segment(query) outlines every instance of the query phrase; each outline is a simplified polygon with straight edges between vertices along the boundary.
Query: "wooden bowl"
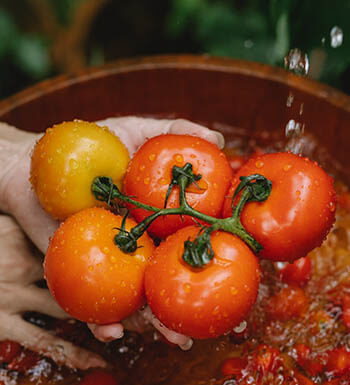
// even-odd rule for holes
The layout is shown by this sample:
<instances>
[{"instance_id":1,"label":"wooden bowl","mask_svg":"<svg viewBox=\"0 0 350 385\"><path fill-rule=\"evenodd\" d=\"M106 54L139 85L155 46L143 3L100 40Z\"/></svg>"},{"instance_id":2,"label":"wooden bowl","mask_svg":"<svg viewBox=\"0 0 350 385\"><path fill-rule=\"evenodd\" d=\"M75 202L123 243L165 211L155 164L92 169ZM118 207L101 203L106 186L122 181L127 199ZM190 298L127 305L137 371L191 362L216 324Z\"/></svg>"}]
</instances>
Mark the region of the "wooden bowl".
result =
<instances>
[{"instance_id":1,"label":"wooden bowl","mask_svg":"<svg viewBox=\"0 0 350 385\"><path fill-rule=\"evenodd\" d=\"M283 138L287 122L291 119L304 123L306 132L314 134L322 146L326 147L334 159L341 177L349 182L350 178L349 138L350 118L350 99L342 93L327 86L289 73L281 69L261 64L237 60L204 56L174 55L124 60L118 61L100 68L86 70L77 74L59 77L39 84L0 102L0 119L25 130L41 131L55 123L76 118L91 120L120 115L136 115L166 117L182 117L206 124L223 131L228 142L236 135L232 127L240 127L259 138L267 140ZM286 106L288 95L293 95L294 100L291 107Z\"/></svg>"}]
</instances>

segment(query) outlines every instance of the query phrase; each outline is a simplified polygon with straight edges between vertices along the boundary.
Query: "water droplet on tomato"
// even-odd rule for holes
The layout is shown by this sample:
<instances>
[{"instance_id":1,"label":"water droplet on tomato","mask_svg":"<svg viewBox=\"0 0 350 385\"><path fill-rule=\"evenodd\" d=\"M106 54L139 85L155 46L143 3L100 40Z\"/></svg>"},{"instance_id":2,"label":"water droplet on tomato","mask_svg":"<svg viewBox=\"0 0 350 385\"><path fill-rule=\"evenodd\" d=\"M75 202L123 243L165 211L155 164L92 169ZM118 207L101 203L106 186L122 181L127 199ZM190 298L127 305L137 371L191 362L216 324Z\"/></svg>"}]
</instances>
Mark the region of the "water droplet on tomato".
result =
<instances>
[{"instance_id":1,"label":"water droplet on tomato","mask_svg":"<svg viewBox=\"0 0 350 385\"><path fill-rule=\"evenodd\" d=\"M114 264L115 263L117 262L117 258L115 256L111 256L110 258L110 262Z\"/></svg>"},{"instance_id":2,"label":"water droplet on tomato","mask_svg":"<svg viewBox=\"0 0 350 385\"><path fill-rule=\"evenodd\" d=\"M92 272L94 270L93 266L89 266L88 269L88 271Z\"/></svg>"},{"instance_id":3,"label":"water droplet on tomato","mask_svg":"<svg viewBox=\"0 0 350 385\"><path fill-rule=\"evenodd\" d=\"M51 157L50 156L47 160L50 165L53 161L53 158Z\"/></svg>"},{"instance_id":4,"label":"water droplet on tomato","mask_svg":"<svg viewBox=\"0 0 350 385\"><path fill-rule=\"evenodd\" d=\"M78 167L78 162L74 159L70 159L69 162L69 166L74 170L76 170Z\"/></svg>"},{"instance_id":5,"label":"water droplet on tomato","mask_svg":"<svg viewBox=\"0 0 350 385\"><path fill-rule=\"evenodd\" d=\"M264 162L260 160L258 160L255 162L255 166L260 169L264 166Z\"/></svg>"},{"instance_id":6,"label":"water droplet on tomato","mask_svg":"<svg viewBox=\"0 0 350 385\"><path fill-rule=\"evenodd\" d=\"M220 306L218 305L213 309L212 314L213 315L217 315L218 314L220 310Z\"/></svg>"},{"instance_id":7,"label":"water droplet on tomato","mask_svg":"<svg viewBox=\"0 0 350 385\"><path fill-rule=\"evenodd\" d=\"M175 154L174 157L174 161L175 159L176 163L182 163L184 160L183 156L180 154Z\"/></svg>"},{"instance_id":8,"label":"water droplet on tomato","mask_svg":"<svg viewBox=\"0 0 350 385\"><path fill-rule=\"evenodd\" d=\"M163 296L164 296L165 292L166 292L165 289L163 289L160 291L160 295Z\"/></svg>"},{"instance_id":9,"label":"water droplet on tomato","mask_svg":"<svg viewBox=\"0 0 350 385\"><path fill-rule=\"evenodd\" d=\"M149 178L151 177L148 177L144 178L144 184L148 185L149 184L151 179Z\"/></svg>"},{"instance_id":10,"label":"water droplet on tomato","mask_svg":"<svg viewBox=\"0 0 350 385\"><path fill-rule=\"evenodd\" d=\"M167 185L168 183L166 179L164 178L160 178L158 182L159 182L159 184L163 185Z\"/></svg>"},{"instance_id":11,"label":"water droplet on tomato","mask_svg":"<svg viewBox=\"0 0 350 385\"><path fill-rule=\"evenodd\" d=\"M288 164L286 164L285 166L284 164L283 170L287 172L288 171L292 168L292 165Z\"/></svg>"},{"instance_id":12,"label":"water droplet on tomato","mask_svg":"<svg viewBox=\"0 0 350 385\"><path fill-rule=\"evenodd\" d=\"M183 289L184 287L184 291L187 293L190 293L192 291L192 287L191 284L187 283L185 283Z\"/></svg>"},{"instance_id":13,"label":"water droplet on tomato","mask_svg":"<svg viewBox=\"0 0 350 385\"><path fill-rule=\"evenodd\" d=\"M66 198L67 197L67 193L65 189L64 189L60 191L59 194L61 198Z\"/></svg>"},{"instance_id":14,"label":"water droplet on tomato","mask_svg":"<svg viewBox=\"0 0 350 385\"><path fill-rule=\"evenodd\" d=\"M233 286L231 286L230 290L232 295L236 295L238 292L237 288L236 288Z\"/></svg>"},{"instance_id":15,"label":"water droplet on tomato","mask_svg":"<svg viewBox=\"0 0 350 385\"><path fill-rule=\"evenodd\" d=\"M149 155L149 159L150 161L154 161L154 160L156 157L157 156L153 153Z\"/></svg>"},{"instance_id":16,"label":"water droplet on tomato","mask_svg":"<svg viewBox=\"0 0 350 385\"><path fill-rule=\"evenodd\" d=\"M336 208L335 204L333 203L335 202L330 202L329 207L331 212L334 212Z\"/></svg>"},{"instance_id":17,"label":"water droplet on tomato","mask_svg":"<svg viewBox=\"0 0 350 385\"><path fill-rule=\"evenodd\" d=\"M141 165L139 168L140 172L141 171L145 170L145 165Z\"/></svg>"}]
</instances>

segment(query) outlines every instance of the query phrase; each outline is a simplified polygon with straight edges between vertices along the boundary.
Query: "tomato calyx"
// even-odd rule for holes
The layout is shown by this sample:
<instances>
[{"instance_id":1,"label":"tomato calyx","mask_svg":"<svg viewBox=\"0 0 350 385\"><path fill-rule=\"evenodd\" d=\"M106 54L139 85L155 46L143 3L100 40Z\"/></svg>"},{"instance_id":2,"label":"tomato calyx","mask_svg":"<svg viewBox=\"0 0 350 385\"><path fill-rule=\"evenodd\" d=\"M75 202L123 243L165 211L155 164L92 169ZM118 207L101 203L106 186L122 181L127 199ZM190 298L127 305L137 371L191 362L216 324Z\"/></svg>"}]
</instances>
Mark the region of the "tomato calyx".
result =
<instances>
[{"instance_id":1,"label":"tomato calyx","mask_svg":"<svg viewBox=\"0 0 350 385\"><path fill-rule=\"evenodd\" d=\"M194 174L193 169L193 167L191 163L186 163L183 167L173 166L172 171L172 179L169 185L166 195L164 204L164 208L166 208L169 197L174 186L178 185L179 187L179 182L180 176L182 176L186 177L186 187L191 186L189 185L193 183L198 189L201 189L196 182L200 180L203 176L200 174Z\"/></svg>"},{"instance_id":2,"label":"tomato calyx","mask_svg":"<svg viewBox=\"0 0 350 385\"><path fill-rule=\"evenodd\" d=\"M271 191L272 183L268 179L261 175L257 174L241 177L241 181L234 194L232 200L232 216L227 218L221 219L207 215L192 208L188 203L186 197L186 188L191 184L199 180L202 177L193 173L191 163L186 163L182 168L174 166L172 172L172 180L170 184L166 195L164 208L160 209L137 201L122 193L109 177L98 177L94 179L91 189L97 200L105 201L113 207L115 199L121 200L153 213L147 217L128 232L122 227L114 240L117 246L124 252L132 252L136 250L137 246L137 240L148 228L154 220L163 215L187 215L209 224L211 226L202 226L197 236L194 241L186 240L183 257L184 261L193 267L202 267L211 261L214 255L211 246L210 236L213 231L222 230L233 234L237 236L241 239L257 254L262 250L262 246L246 231L241 222L240 217L243 208L246 203L253 201L263 202L267 199ZM175 208L165 208L170 193L174 186L179 186L179 206ZM237 205L233 204L238 194L240 194Z\"/></svg>"},{"instance_id":3,"label":"tomato calyx","mask_svg":"<svg viewBox=\"0 0 350 385\"><path fill-rule=\"evenodd\" d=\"M212 248L210 237L211 233L214 231L214 227L207 227L203 226L199 232L194 241L189 240L189 239L184 242L184 252L182 257L184 261L193 267L201 267L207 264L212 260L214 256L214 252Z\"/></svg>"}]
</instances>

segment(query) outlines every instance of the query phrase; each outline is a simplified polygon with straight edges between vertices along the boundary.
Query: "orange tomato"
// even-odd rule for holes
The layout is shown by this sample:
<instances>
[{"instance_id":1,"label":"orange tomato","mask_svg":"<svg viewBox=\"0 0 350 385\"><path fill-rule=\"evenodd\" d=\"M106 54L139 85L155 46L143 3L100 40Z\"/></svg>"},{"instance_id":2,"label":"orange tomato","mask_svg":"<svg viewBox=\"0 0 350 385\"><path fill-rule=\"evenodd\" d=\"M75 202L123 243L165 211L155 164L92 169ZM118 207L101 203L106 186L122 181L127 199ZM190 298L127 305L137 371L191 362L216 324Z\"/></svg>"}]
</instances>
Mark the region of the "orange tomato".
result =
<instances>
[{"instance_id":1,"label":"orange tomato","mask_svg":"<svg viewBox=\"0 0 350 385\"><path fill-rule=\"evenodd\" d=\"M60 306L68 313L79 320L99 324L106 324L120 321L135 312L144 302L144 272L154 248L152 240L145 233L138 241L139 246L134 253L128 254L121 251L114 243L114 237L121 226L122 218L102 208L90 208L73 215L63 222L51 240L44 262L45 275L50 291ZM137 224L129 218L126 222L126 230Z\"/></svg>"}]
</instances>

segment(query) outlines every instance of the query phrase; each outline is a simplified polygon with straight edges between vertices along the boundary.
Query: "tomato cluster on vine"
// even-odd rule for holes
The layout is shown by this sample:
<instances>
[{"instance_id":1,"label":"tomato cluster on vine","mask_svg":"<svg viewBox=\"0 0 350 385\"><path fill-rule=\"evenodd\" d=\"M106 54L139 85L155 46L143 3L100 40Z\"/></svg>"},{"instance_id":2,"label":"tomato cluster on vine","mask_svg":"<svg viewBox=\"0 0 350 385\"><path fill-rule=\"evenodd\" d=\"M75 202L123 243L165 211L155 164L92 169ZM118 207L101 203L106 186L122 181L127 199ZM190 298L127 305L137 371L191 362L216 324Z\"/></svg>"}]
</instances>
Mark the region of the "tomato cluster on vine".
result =
<instances>
[{"instance_id":1,"label":"tomato cluster on vine","mask_svg":"<svg viewBox=\"0 0 350 385\"><path fill-rule=\"evenodd\" d=\"M64 220L51 240L45 259L45 273L49 288L59 304L74 317L83 321L104 324L118 322L131 315L147 301L156 317L169 329L196 338L211 338L227 333L244 320L256 300L260 277L259 257L290 262L306 256L308 252L322 243L335 220L335 195L332 179L315 163L306 158L289 153L260 154L248 160L234 173L226 156L217 146L197 137L186 135L162 135L149 139L139 149L130 161L126 150L120 141L109 131L91 123L75 121L52 127L37 144L32 157L31 180L41 204L53 217ZM116 213L123 205L129 211L123 216ZM159 246L154 246L154 239L158 239Z\"/></svg>"}]
</instances>

